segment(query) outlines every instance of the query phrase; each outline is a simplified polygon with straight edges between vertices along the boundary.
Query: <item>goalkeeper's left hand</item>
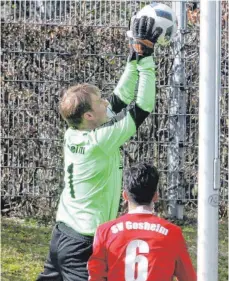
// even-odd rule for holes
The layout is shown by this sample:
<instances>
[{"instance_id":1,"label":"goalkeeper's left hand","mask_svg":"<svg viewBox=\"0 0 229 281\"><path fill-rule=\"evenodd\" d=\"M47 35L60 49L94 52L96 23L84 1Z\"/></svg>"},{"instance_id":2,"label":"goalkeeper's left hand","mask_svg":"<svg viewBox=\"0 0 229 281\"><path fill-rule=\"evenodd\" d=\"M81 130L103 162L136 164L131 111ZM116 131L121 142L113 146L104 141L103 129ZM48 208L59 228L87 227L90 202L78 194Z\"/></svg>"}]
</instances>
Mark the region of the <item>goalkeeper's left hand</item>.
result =
<instances>
[{"instance_id":1,"label":"goalkeeper's left hand","mask_svg":"<svg viewBox=\"0 0 229 281\"><path fill-rule=\"evenodd\" d=\"M163 32L162 28L158 27L152 33L155 22L153 18L145 16L140 17L142 18L137 18L134 16L130 24L130 31L126 33L130 39L130 48L132 48L133 54L130 54L129 60L133 59L134 57L134 52L136 55L136 59L140 59L147 56L151 56L154 50L154 45L157 41L159 37L162 33Z\"/></svg>"}]
</instances>

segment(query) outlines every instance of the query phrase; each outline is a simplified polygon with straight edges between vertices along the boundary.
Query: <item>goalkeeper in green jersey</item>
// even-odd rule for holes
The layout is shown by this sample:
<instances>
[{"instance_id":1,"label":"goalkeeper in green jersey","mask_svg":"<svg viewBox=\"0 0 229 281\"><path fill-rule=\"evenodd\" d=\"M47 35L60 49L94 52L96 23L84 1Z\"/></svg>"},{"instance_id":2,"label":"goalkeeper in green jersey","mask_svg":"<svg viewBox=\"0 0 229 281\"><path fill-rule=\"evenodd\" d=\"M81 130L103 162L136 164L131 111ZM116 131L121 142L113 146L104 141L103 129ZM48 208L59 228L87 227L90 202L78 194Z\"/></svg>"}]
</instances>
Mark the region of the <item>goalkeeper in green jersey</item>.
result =
<instances>
[{"instance_id":1,"label":"goalkeeper in green jersey","mask_svg":"<svg viewBox=\"0 0 229 281\"><path fill-rule=\"evenodd\" d=\"M155 19L144 17L133 20L130 27L133 37L130 42L130 52L125 70L109 102L101 98L101 93L97 87L89 84L82 84L69 88L64 94L60 102L60 113L69 126L65 134L64 141L65 175L65 186L60 198L56 220L56 225L53 231L49 255L44 267L44 272L40 274L37 280L45 280L84 281L88 280L87 262L92 252L93 237L96 229L100 224L116 218L118 212L120 200L122 177L122 166L120 156L120 148L129 138L135 134L137 129L154 108L155 104L155 68L152 56L154 45L162 31L159 27L152 33ZM114 116L110 119L107 114L108 108L114 112ZM138 80L137 95L135 99L135 89Z\"/></svg>"}]
</instances>

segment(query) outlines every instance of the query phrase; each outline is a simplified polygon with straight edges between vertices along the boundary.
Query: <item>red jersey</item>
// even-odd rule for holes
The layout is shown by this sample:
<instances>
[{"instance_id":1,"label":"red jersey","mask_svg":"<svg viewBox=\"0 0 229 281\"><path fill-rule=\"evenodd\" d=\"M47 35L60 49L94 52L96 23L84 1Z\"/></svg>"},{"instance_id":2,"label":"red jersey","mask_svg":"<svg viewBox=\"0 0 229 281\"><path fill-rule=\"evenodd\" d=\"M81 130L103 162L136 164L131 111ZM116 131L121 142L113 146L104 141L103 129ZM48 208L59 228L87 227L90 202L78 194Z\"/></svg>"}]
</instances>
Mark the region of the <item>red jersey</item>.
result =
<instances>
[{"instance_id":1,"label":"red jersey","mask_svg":"<svg viewBox=\"0 0 229 281\"><path fill-rule=\"evenodd\" d=\"M164 219L158 217L147 211L143 210L141 212L129 213L115 220L103 224L98 227L94 240L93 253L88 262L89 278L90 281L171 281L175 275L179 281L196 281L197 277L188 253L185 241L180 228Z\"/></svg>"}]
</instances>

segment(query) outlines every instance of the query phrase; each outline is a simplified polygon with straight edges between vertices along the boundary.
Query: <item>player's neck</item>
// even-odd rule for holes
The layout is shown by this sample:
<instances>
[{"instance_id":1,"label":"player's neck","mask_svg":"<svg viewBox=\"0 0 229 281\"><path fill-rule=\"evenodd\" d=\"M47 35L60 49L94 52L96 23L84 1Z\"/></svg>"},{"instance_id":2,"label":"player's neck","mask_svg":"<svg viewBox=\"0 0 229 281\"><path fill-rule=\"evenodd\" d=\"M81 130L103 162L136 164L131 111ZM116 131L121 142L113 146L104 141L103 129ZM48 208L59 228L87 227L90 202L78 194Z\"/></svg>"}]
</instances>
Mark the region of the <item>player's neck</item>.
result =
<instances>
[{"instance_id":1,"label":"player's neck","mask_svg":"<svg viewBox=\"0 0 229 281\"><path fill-rule=\"evenodd\" d=\"M144 211L147 211L152 212L152 206L150 205L136 205L132 203L129 202L128 205L128 212L132 212L136 210L140 210L140 209Z\"/></svg>"},{"instance_id":2,"label":"player's neck","mask_svg":"<svg viewBox=\"0 0 229 281\"><path fill-rule=\"evenodd\" d=\"M79 125L77 130L82 131L90 131L95 129L99 126L96 126L93 122L89 123L91 122L84 122Z\"/></svg>"}]
</instances>

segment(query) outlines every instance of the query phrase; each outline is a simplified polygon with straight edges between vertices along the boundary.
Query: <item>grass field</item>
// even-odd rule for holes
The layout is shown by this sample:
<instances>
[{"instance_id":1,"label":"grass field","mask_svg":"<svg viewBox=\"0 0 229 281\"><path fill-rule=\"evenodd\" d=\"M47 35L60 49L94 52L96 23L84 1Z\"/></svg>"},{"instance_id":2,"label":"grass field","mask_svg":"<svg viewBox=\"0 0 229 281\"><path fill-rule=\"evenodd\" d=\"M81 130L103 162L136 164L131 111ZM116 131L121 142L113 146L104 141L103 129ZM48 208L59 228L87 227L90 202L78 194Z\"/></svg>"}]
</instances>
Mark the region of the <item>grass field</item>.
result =
<instances>
[{"instance_id":1,"label":"grass field","mask_svg":"<svg viewBox=\"0 0 229 281\"><path fill-rule=\"evenodd\" d=\"M51 233L51 227L42 226L37 224L37 222L32 220L26 221L15 219L10 219L2 218L2 262L1 281L34 281L40 271L42 271L44 261L46 257ZM220 222L219 229L219 236L220 240L219 245L219 281L228 281L228 225L226 220ZM190 226L187 225L182 227L189 249L193 262L196 268L197 238L197 226L194 224Z\"/></svg>"}]
</instances>

